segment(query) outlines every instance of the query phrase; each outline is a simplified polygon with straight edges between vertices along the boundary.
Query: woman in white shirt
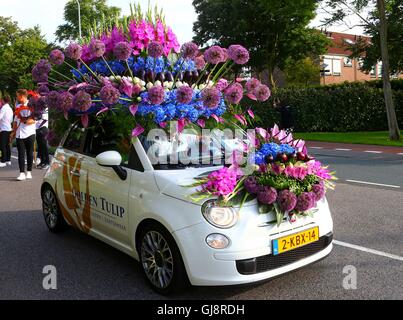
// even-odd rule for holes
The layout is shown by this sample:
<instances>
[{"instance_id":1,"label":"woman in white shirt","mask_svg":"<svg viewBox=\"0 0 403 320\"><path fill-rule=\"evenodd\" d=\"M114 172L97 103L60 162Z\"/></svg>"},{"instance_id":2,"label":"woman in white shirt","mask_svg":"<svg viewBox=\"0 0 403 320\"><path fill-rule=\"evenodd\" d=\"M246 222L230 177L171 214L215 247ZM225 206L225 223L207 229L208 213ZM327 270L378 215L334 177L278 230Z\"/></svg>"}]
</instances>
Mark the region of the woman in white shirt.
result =
<instances>
[{"instance_id":1,"label":"woman in white shirt","mask_svg":"<svg viewBox=\"0 0 403 320\"><path fill-rule=\"evenodd\" d=\"M33 158L36 128L36 122L34 119L33 110L28 107L28 94L26 89L19 89L17 92L17 100L19 104L16 109L14 123L14 131L17 145L20 174L17 178L17 180L22 181L26 179L32 179L32 174ZM25 175L25 153L27 157L27 171Z\"/></svg>"},{"instance_id":2,"label":"woman in white shirt","mask_svg":"<svg viewBox=\"0 0 403 320\"><path fill-rule=\"evenodd\" d=\"M10 102L10 97L6 95L3 99L3 105L0 104L0 147L1 155L0 164L0 168L5 167L7 165L11 165L11 157L10 136L12 129L13 115L13 111L9 104Z\"/></svg>"}]
</instances>

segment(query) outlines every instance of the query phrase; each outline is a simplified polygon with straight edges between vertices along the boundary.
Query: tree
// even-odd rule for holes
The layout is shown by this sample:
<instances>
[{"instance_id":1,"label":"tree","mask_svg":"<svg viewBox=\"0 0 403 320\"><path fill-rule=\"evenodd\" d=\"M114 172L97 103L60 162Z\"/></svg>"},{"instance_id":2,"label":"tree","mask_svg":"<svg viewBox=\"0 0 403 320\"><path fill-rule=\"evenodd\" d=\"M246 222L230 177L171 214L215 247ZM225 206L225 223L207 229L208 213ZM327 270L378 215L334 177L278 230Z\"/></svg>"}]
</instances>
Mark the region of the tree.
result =
<instances>
[{"instance_id":1,"label":"tree","mask_svg":"<svg viewBox=\"0 0 403 320\"><path fill-rule=\"evenodd\" d=\"M319 63L310 57L306 57L305 59L296 60L290 59L286 61L284 71L286 78L286 82L288 86L305 86L312 85L320 83L320 68Z\"/></svg>"},{"instance_id":2,"label":"tree","mask_svg":"<svg viewBox=\"0 0 403 320\"><path fill-rule=\"evenodd\" d=\"M283 70L286 61L290 58L297 60L304 58L309 55L317 56L325 52L326 47L329 43L325 36L318 31L307 28L308 23L315 17L316 0L257 0L253 1L245 0L192 0L198 17L193 28L195 35L194 40L202 45L213 43L225 46L236 43L243 45L251 50L251 59L250 63L256 73L267 70L270 76L269 83L275 87L273 72L276 66Z\"/></svg>"},{"instance_id":3,"label":"tree","mask_svg":"<svg viewBox=\"0 0 403 320\"><path fill-rule=\"evenodd\" d=\"M82 36L86 37L90 36L90 29L94 26L94 22L98 26L101 21L109 21L116 18L120 15L121 9L117 7L107 5L106 0L79 0L80 2L82 32ZM55 34L58 41L77 40L79 36L79 30L78 7L76 0L69 0L65 6L64 11L64 18L66 23L57 27Z\"/></svg>"},{"instance_id":4,"label":"tree","mask_svg":"<svg viewBox=\"0 0 403 320\"><path fill-rule=\"evenodd\" d=\"M38 27L22 30L18 27L17 23L12 21L10 18L0 17L0 86L1 90L12 94L20 87L34 89L31 72L33 67L38 61L38 60L47 56L49 52L50 48L42 35Z\"/></svg>"},{"instance_id":5,"label":"tree","mask_svg":"<svg viewBox=\"0 0 403 320\"><path fill-rule=\"evenodd\" d=\"M357 16L361 20L361 24L367 31L370 30L375 33L373 41L374 45L366 44L365 47L375 49L378 43L378 54L373 54L374 51L369 50L368 58L364 58L365 63L367 70L369 67L369 62L373 63L372 59L376 56L382 60L382 74L385 104L387 113L389 132L389 138L392 140L400 140L400 131L398 125L391 87L390 78L389 47L394 48L388 41L388 29L393 21L388 21L387 14L394 6L401 11L402 7L401 1L396 0L326 0L327 12L331 15L323 21L325 25L330 25L336 22L344 21L346 17L353 15ZM395 25L389 28L397 33L397 52L401 51L402 30L399 29L399 25ZM372 7L369 18L365 17L365 11ZM401 56L397 56L397 63L394 65L398 66ZM356 48L353 54L359 52ZM398 15L398 21L402 20Z\"/></svg>"}]
</instances>

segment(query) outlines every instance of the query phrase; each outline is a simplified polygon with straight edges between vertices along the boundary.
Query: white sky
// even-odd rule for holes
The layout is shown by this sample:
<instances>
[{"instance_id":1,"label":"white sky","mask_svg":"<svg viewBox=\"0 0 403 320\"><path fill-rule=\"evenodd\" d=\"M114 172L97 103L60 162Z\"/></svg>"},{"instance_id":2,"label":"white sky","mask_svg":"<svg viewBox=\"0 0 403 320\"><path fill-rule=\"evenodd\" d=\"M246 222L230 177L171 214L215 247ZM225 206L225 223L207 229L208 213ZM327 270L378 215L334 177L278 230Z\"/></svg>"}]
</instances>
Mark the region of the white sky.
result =
<instances>
[{"instance_id":1,"label":"white sky","mask_svg":"<svg viewBox=\"0 0 403 320\"><path fill-rule=\"evenodd\" d=\"M23 28L27 28L39 25L43 34L45 34L47 41L55 41L54 31L55 33L57 26L64 22L63 15L63 10L67 0L0 0L0 16L10 16L13 20L18 22L19 26ZM172 27L173 30L177 35L181 43L191 40L193 35L192 28L197 16L192 5L192 0L150 0L153 7L156 3L159 7L164 9L167 24ZM148 4L148 0L108 0L108 4L122 8L122 14L130 14L129 2L139 2L145 10ZM360 34L363 29L357 28L348 31L346 26L335 26L327 29L330 30L344 32L348 33L353 32ZM318 26L321 17L317 17L310 25L314 27ZM354 18L351 22L353 24L357 22Z\"/></svg>"}]
</instances>

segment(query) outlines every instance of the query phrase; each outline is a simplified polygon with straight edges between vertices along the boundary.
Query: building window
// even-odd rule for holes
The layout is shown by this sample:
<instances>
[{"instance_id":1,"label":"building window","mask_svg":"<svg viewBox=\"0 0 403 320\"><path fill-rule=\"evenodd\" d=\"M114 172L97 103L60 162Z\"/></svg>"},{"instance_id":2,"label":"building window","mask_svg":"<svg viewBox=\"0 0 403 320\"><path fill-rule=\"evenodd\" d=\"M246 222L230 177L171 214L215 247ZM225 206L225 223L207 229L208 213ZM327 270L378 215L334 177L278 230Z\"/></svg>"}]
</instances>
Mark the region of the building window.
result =
<instances>
[{"instance_id":1,"label":"building window","mask_svg":"<svg viewBox=\"0 0 403 320\"><path fill-rule=\"evenodd\" d=\"M371 69L370 74L371 78L375 78L376 76L376 66L373 66Z\"/></svg>"},{"instance_id":2,"label":"building window","mask_svg":"<svg viewBox=\"0 0 403 320\"><path fill-rule=\"evenodd\" d=\"M333 75L338 76L342 75L341 74L341 60L335 59L333 61Z\"/></svg>"},{"instance_id":3,"label":"building window","mask_svg":"<svg viewBox=\"0 0 403 320\"><path fill-rule=\"evenodd\" d=\"M358 69L361 70L363 66L363 62L364 63L362 58L360 58L359 57L358 62L357 66L358 64Z\"/></svg>"},{"instance_id":4,"label":"building window","mask_svg":"<svg viewBox=\"0 0 403 320\"><path fill-rule=\"evenodd\" d=\"M348 57L344 57L343 60L344 67L352 67L352 59Z\"/></svg>"},{"instance_id":5,"label":"building window","mask_svg":"<svg viewBox=\"0 0 403 320\"><path fill-rule=\"evenodd\" d=\"M325 71L325 75L332 75L332 67L333 69L332 63L332 59L326 59L326 57L323 61L323 68Z\"/></svg>"},{"instance_id":6,"label":"building window","mask_svg":"<svg viewBox=\"0 0 403 320\"><path fill-rule=\"evenodd\" d=\"M383 70L382 66L382 62L378 62L377 67L377 71L378 77L382 77L382 70Z\"/></svg>"}]
</instances>

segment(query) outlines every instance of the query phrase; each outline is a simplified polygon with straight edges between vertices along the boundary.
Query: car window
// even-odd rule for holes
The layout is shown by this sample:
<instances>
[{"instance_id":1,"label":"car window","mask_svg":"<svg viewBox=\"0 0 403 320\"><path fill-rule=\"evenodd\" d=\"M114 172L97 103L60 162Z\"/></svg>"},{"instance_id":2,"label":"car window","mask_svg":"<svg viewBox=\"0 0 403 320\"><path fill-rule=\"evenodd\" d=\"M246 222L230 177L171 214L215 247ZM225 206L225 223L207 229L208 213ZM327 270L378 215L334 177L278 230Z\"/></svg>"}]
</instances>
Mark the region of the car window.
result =
<instances>
[{"instance_id":1,"label":"car window","mask_svg":"<svg viewBox=\"0 0 403 320\"><path fill-rule=\"evenodd\" d=\"M127 136L115 129L115 127L112 122L111 122L105 120L100 123L94 126L87 129L87 136L85 148L85 152L88 156L95 157L100 154L106 151L116 151L120 153L122 157L122 165L128 165L129 155L131 151L131 142L130 137Z\"/></svg>"},{"instance_id":2,"label":"car window","mask_svg":"<svg viewBox=\"0 0 403 320\"><path fill-rule=\"evenodd\" d=\"M82 148L83 141L85 136L85 129L80 126L76 124L72 128L69 133L63 145L63 147L72 151L81 152Z\"/></svg>"}]
</instances>

